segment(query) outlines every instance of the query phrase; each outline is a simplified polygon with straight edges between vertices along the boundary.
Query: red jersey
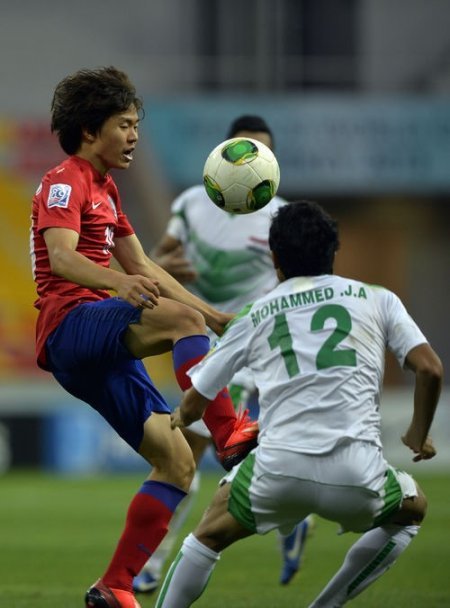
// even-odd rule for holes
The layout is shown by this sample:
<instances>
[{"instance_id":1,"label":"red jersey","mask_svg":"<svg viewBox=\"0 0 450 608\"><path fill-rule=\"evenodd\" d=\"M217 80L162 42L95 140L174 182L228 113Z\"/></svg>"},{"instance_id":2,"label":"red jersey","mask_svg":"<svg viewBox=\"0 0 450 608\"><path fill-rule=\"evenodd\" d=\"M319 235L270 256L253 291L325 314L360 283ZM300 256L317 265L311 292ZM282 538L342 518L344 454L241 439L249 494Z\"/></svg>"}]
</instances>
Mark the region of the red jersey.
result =
<instances>
[{"instance_id":1,"label":"red jersey","mask_svg":"<svg viewBox=\"0 0 450 608\"><path fill-rule=\"evenodd\" d=\"M110 175L103 176L87 161L76 156L71 156L62 163L48 172L44 177L33 199L32 210L31 244L31 255L34 279L37 284L38 298L34 305L39 311L36 329L36 348L38 364L46 370L45 343L49 335L59 324L67 313L80 303L108 298L109 291L86 288L51 273L48 253L43 235L45 229L52 227L66 228L76 231L79 235L77 251L97 264L108 268L112 255L111 250L114 246L114 237L131 236L134 232L121 208L121 203L116 184Z\"/></svg>"}]
</instances>

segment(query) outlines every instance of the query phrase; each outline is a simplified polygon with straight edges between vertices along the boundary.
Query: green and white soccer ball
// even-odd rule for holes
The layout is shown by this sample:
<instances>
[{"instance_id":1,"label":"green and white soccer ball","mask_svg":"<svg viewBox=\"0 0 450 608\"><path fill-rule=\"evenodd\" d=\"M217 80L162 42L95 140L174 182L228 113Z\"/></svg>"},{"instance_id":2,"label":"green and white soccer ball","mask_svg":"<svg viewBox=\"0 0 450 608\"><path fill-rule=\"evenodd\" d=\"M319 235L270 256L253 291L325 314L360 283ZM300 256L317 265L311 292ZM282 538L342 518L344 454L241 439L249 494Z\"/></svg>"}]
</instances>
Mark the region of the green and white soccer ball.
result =
<instances>
[{"instance_id":1,"label":"green and white soccer ball","mask_svg":"<svg viewBox=\"0 0 450 608\"><path fill-rule=\"evenodd\" d=\"M279 166L276 158L272 151L264 144L256 140L240 137L226 140L214 148L207 158L203 172L203 181L207 194L214 204L225 211L236 214L248 214L263 208L275 195L279 186L280 176Z\"/></svg>"}]
</instances>

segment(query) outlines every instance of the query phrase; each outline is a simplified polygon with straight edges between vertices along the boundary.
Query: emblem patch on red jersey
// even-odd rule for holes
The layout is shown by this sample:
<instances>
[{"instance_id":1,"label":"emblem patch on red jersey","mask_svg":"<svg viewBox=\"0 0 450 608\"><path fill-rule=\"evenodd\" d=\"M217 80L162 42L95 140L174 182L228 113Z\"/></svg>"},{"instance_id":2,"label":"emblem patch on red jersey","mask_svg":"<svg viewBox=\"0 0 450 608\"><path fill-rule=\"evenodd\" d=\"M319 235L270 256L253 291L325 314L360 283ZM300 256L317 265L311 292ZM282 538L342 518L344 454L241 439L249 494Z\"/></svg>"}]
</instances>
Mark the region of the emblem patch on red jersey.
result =
<instances>
[{"instance_id":1,"label":"emblem patch on red jersey","mask_svg":"<svg viewBox=\"0 0 450 608\"><path fill-rule=\"evenodd\" d=\"M69 184L53 184L50 188L47 204L48 208L56 207L67 208L69 203L69 200L72 188Z\"/></svg>"}]
</instances>

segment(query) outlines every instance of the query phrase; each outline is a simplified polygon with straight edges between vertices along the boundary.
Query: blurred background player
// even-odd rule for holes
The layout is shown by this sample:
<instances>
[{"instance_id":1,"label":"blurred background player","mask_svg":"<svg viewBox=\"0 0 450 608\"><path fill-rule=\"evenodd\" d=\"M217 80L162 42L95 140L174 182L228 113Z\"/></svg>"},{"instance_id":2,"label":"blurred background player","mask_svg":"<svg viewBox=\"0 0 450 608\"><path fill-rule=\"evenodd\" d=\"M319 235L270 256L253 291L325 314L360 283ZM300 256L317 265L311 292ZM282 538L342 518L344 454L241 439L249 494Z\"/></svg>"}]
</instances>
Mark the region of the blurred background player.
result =
<instances>
[{"instance_id":1,"label":"blurred background player","mask_svg":"<svg viewBox=\"0 0 450 608\"><path fill-rule=\"evenodd\" d=\"M389 465L384 456L380 428L380 404L386 348L392 351L401 367L414 373L415 385L412 415L401 441L413 452L414 462L431 459L437 454L429 433L441 391L443 372L441 361L399 299L392 291L333 274L333 261L340 242L336 223L318 204L302 201L281 207L270 228L269 241L280 284L231 322L217 345L191 372L192 387L184 396L180 407L172 416L173 425L188 424L199 418L219 386L227 385L237 370L248 365L252 370L260 393L259 444L223 481L195 531L186 538L164 581L156 608L188 608L202 595L222 551L234 542L254 534L265 534L275 529L288 530L310 512L341 525L341 530L363 533L350 548L341 567L309 608L339 608L355 597L389 569L416 536L426 512L427 500L412 476Z\"/></svg>"},{"instance_id":2,"label":"blurred background player","mask_svg":"<svg viewBox=\"0 0 450 608\"><path fill-rule=\"evenodd\" d=\"M246 215L235 215L227 213L215 206L207 195L203 185L196 185L182 192L172 203L172 214L165 233L152 252L153 259L193 293L220 310L235 313L274 287L278 281L270 256L268 237L271 218L281 206L288 202L276 195L262 210ZM199 420L183 431L193 453L198 468L188 496L180 505L171 523L169 532L160 546L148 561L140 575L135 578L133 585L135 592L153 592L158 586L163 567L176 540L177 535L187 516L199 486L200 476L198 466L206 449L212 444L211 435L203 421ZM299 568L305 540L313 522L310 515L287 536L279 536L283 561L280 579L280 584L288 584ZM225 138L248 137L261 142L274 150L274 140L272 132L265 120L257 115L244 115L235 119L230 126ZM240 405L248 406L250 397L256 395L251 370L243 369L234 377L229 387L230 394L236 407ZM214 342L214 334L210 331L210 338Z\"/></svg>"}]
</instances>

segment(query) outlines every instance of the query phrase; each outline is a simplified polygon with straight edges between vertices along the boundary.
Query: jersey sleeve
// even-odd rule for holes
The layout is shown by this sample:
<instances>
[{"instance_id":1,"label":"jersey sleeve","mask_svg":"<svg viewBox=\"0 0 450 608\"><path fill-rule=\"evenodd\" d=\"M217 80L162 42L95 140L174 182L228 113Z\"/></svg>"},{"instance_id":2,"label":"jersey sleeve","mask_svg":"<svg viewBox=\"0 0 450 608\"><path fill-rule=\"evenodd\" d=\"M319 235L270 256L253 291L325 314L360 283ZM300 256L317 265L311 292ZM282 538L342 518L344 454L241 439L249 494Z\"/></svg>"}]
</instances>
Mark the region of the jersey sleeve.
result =
<instances>
[{"instance_id":1,"label":"jersey sleeve","mask_svg":"<svg viewBox=\"0 0 450 608\"><path fill-rule=\"evenodd\" d=\"M65 173L64 180L59 179L57 172L43 182L36 196L39 209L37 225L37 230L41 232L48 228L57 227L71 229L79 233L81 226L81 217L82 209L85 198L83 186L76 177Z\"/></svg>"},{"instance_id":2,"label":"jersey sleeve","mask_svg":"<svg viewBox=\"0 0 450 608\"><path fill-rule=\"evenodd\" d=\"M213 399L222 388L227 386L237 371L247 365L248 327L248 317L244 316L233 321L222 337L218 339L210 351L202 361L191 369L189 373L191 377L192 383L198 392L209 399Z\"/></svg>"},{"instance_id":3,"label":"jersey sleeve","mask_svg":"<svg viewBox=\"0 0 450 608\"><path fill-rule=\"evenodd\" d=\"M187 242L187 230L186 225L182 218L176 215L175 215L170 218L166 229L166 233L170 236L184 244Z\"/></svg>"},{"instance_id":4,"label":"jersey sleeve","mask_svg":"<svg viewBox=\"0 0 450 608\"><path fill-rule=\"evenodd\" d=\"M184 244L188 241L189 232L188 227L186 210L189 199L189 195L193 189L191 188L184 191L175 198L171 206L171 216L165 233Z\"/></svg>"},{"instance_id":5,"label":"jersey sleeve","mask_svg":"<svg viewBox=\"0 0 450 608\"><path fill-rule=\"evenodd\" d=\"M407 355L412 349L421 344L427 343L427 339L407 311L400 299L392 291L384 290L384 313L386 317L387 329L387 347L393 352L402 368Z\"/></svg>"},{"instance_id":6,"label":"jersey sleeve","mask_svg":"<svg viewBox=\"0 0 450 608\"><path fill-rule=\"evenodd\" d=\"M129 221L127 216L122 210L122 206L120 197L116 189L117 203L116 201L117 219L117 227L115 232L115 236L119 238L129 236L134 234L135 232Z\"/></svg>"}]
</instances>

